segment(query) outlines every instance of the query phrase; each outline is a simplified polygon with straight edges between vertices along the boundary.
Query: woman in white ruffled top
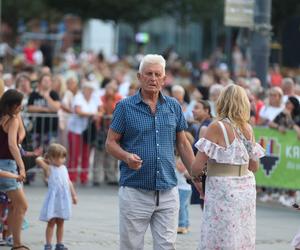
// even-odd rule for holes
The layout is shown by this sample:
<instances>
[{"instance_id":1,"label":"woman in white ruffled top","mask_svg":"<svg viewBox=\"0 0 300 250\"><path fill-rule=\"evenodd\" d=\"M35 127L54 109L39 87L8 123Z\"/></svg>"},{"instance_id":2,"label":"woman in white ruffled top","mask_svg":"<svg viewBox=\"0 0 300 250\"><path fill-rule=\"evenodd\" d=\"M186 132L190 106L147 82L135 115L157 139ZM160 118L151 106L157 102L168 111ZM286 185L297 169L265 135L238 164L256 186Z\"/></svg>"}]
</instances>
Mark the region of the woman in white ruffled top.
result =
<instances>
[{"instance_id":1,"label":"woman in white ruffled top","mask_svg":"<svg viewBox=\"0 0 300 250\"><path fill-rule=\"evenodd\" d=\"M256 215L256 189L255 178L253 172L257 171L259 164L259 158L264 155L264 150L259 144L255 143L253 131L248 122L250 118L250 104L246 93L244 89L236 85L229 85L222 91L217 103L217 121L213 122L208 128L205 136L194 145L199 149L192 167L193 175L195 180L200 179L207 162L207 175L205 187L205 197L201 233L201 239L199 245L199 249L204 250L250 250L255 249Z\"/></svg>"}]
</instances>

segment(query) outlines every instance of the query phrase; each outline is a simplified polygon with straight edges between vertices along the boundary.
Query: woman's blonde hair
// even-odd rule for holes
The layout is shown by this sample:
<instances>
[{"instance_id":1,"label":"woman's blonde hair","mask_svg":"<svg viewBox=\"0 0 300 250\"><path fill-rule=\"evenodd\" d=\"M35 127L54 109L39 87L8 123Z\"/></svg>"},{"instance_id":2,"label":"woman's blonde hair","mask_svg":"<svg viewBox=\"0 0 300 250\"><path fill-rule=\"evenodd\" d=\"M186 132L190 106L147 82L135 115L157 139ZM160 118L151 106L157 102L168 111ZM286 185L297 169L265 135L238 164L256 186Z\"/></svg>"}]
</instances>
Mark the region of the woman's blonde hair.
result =
<instances>
[{"instance_id":1,"label":"woman's blonde hair","mask_svg":"<svg viewBox=\"0 0 300 250\"><path fill-rule=\"evenodd\" d=\"M224 88L221 93L217 101L216 108L217 113L217 117L219 120L227 118L235 125L242 129L243 129L250 119L250 103L247 95L245 90L241 87L235 84L231 84Z\"/></svg>"},{"instance_id":2,"label":"woman's blonde hair","mask_svg":"<svg viewBox=\"0 0 300 250\"><path fill-rule=\"evenodd\" d=\"M65 147L60 144L54 143L52 143L48 148L45 158L50 159L62 158L67 156L67 151Z\"/></svg>"}]
</instances>

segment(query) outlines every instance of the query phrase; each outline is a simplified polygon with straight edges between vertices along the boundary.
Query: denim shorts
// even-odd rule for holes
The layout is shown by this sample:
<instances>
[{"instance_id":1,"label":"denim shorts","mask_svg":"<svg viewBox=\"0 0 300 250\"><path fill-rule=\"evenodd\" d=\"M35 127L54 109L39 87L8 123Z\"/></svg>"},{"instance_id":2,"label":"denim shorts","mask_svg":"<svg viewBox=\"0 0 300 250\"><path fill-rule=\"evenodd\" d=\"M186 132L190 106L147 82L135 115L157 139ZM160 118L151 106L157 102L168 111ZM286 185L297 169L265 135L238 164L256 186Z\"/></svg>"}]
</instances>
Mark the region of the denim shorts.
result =
<instances>
[{"instance_id":1,"label":"denim shorts","mask_svg":"<svg viewBox=\"0 0 300 250\"><path fill-rule=\"evenodd\" d=\"M16 190L22 187L21 183L16 180L17 179L7 178L1 178L0 176L0 191L5 192L13 190ZM0 170L10 172L16 174L18 174L16 162L14 160L6 159L0 159Z\"/></svg>"}]
</instances>

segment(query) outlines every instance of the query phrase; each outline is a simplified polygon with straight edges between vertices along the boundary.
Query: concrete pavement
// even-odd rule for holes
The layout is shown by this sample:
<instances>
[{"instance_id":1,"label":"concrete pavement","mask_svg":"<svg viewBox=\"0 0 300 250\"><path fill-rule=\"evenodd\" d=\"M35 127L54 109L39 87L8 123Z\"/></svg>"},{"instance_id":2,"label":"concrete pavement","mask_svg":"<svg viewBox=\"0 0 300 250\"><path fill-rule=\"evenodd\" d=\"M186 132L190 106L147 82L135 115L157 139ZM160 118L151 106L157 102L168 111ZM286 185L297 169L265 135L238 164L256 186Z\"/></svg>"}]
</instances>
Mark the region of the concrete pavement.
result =
<instances>
[{"instance_id":1,"label":"concrete pavement","mask_svg":"<svg viewBox=\"0 0 300 250\"><path fill-rule=\"evenodd\" d=\"M107 186L99 187L77 187L79 199L79 204L73 207L73 218L65 223L65 244L72 250L107 250L118 249L118 210L117 187ZM257 250L291 250L290 241L300 226L300 213L292 209L285 208L278 206L273 206L266 204L259 204L257 208ZM23 232L24 242L34 250L39 250L43 249L45 228L46 224L38 220L40 210L47 190L41 182L25 187L26 194L29 202L29 209L26 217L30 224L30 228ZM177 250L192 250L197 248L200 232L201 212L199 207L194 205L190 207L191 231L188 235L178 235L177 242ZM148 231L145 240L145 249L148 250L152 249L151 233ZM8 247L1 247L1 250L8 250Z\"/></svg>"}]
</instances>

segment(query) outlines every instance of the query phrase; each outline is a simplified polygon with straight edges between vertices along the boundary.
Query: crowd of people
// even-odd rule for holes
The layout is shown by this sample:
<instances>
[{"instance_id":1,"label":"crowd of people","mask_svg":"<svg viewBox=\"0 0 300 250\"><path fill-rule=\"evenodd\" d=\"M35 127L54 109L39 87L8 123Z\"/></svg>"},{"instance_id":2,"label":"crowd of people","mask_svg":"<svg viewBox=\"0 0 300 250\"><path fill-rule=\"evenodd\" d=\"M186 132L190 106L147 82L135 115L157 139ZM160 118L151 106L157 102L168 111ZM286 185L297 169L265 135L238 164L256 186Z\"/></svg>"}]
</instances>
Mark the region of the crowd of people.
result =
<instances>
[{"instance_id":1,"label":"crowd of people","mask_svg":"<svg viewBox=\"0 0 300 250\"><path fill-rule=\"evenodd\" d=\"M96 55L90 52L84 52L77 56L69 51L60 64L53 68L31 64L7 73L1 64L0 109L1 138L8 143L0 152L0 191L6 192L10 201L8 224L13 237L13 249L28 249L22 242L20 235L27 204L21 183L25 181L27 169L37 165L43 168L49 191L42 210L40 219L47 222L45 250L50 250L54 226L58 226L56 250L64 249L62 236L63 222L70 217L70 209L53 213L58 206L66 201L65 208L78 201L73 185L90 185L99 186L105 182L114 185L119 184L120 224L120 249L142 249L145 230L150 224L155 249L175 249L176 233L187 233L189 229L188 206L191 197L193 204L200 204L204 212L199 249L255 249L255 214L256 188L253 172L257 171L259 158L264 154L262 149L254 140L252 126L265 126L283 133L292 128L300 139L300 86L293 75L282 76L276 69L270 71L268 88L264 88L258 78L239 75L236 67L233 76L225 63L208 60L194 67L184 62L181 58L155 55L146 55L137 62L134 58L127 58L117 61L106 61L102 54ZM64 185L65 195L68 199L55 200L52 196L60 179ZM32 151L33 163L24 165L27 151ZM247 221L247 230L242 228ZM14 173L9 175L5 171Z\"/></svg>"}]
</instances>

